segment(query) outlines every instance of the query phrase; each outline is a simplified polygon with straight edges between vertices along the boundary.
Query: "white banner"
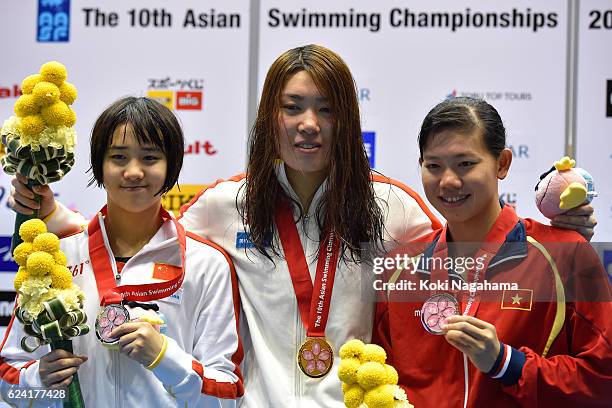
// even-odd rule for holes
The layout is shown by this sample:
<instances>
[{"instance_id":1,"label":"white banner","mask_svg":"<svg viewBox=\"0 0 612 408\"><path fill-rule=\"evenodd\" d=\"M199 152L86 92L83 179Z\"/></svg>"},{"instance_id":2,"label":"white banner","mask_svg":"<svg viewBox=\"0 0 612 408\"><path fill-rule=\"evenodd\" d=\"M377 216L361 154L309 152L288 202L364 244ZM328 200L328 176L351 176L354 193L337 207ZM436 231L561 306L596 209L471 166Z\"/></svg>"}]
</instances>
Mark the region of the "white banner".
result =
<instances>
[{"instance_id":1,"label":"white banner","mask_svg":"<svg viewBox=\"0 0 612 408\"><path fill-rule=\"evenodd\" d=\"M51 60L61 61L68 69L68 78L78 89L78 98L73 107L77 115L76 131L79 137L76 164L67 177L51 186L62 202L91 217L104 203L106 198L103 190L94 186L87 188L89 161L89 138L95 119L109 104L126 95L155 97L173 109L182 124L188 145L180 181L183 186L181 193L174 192L163 201L175 209L188 199L202 184L243 171L246 150L249 59L249 2L241 0L179 0L170 2L159 0L117 0L104 2L89 0L41 0L35 1L5 0L0 3L0 15L4 16L0 29L2 64L0 79L0 123L13 114L13 105L21 92L20 87L23 78L38 71L42 64ZM0 271L16 271L8 253L15 215L5 206L10 187L10 177L0 171ZM0 273L0 290L12 290L12 273ZM5 308L0 302L0 319Z\"/></svg>"},{"instance_id":2,"label":"white banner","mask_svg":"<svg viewBox=\"0 0 612 408\"><path fill-rule=\"evenodd\" d=\"M612 184L608 178L612 167L612 55L609 48L612 43L612 3L608 0L584 0L579 3L578 64L576 131L577 140L576 149L578 164L590 171L594 178L595 188L599 195L593 200L598 220L594 240L602 242L612 242ZM610 270L612 275L612 259L610 259ZM610 258L612 258L612 248L610 248Z\"/></svg>"},{"instance_id":3,"label":"white banner","mask_svg":"<svg viewBox=\"0 0 612 408\"><path fill-rule=\"evenodd\" d=\"M508 140L515 154L509 180L503 183L500 192L505 200L518 206L519 214L542 219L534 205L534 188L539 175L564 153L567 26L567 1L552 0L529 3L518 0L499 2L494 5L489 1L419 1L401 2L386 0L375 2L262 0L260 13L259 86L261 90L267 69L278 55L289 48L311 43L324 45L339 53L351 68L359 89L364 129L376 170L403 182L418 191L422 191L418 166L417 136L421 123L429 109L448 96L475 96L484 98L499 110L508 130Z\"/></svg>"}]
</instances>

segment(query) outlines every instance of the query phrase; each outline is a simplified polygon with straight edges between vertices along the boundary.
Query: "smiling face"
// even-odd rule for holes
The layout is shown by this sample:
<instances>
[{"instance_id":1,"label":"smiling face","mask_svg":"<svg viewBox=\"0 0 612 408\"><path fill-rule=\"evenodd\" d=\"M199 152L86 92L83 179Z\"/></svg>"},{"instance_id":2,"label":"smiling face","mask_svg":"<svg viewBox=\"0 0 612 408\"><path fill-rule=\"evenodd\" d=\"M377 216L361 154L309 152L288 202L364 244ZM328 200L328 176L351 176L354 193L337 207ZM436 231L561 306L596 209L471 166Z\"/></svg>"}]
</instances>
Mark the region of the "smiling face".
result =
<instances>
[{"instance_id":1,"label":"smiling face","mask_svg":"<svg viewBox=\"0 0 612 408\"><path fill-rule=\"evenodd\" d=\"M288 80L280 96L279 133L280 156L290 170L302 173L318 173L325 172L328 164L333 134L333 120L328 98L320 92L309 74L305 71L299 71Z\"/></svg>"},{"instance_id":2,"label":"smiling face","mask_svg":"<svg viewBox=\"0 0 612 408\"><path fill-rule=\"evenodd\" d=\"M155 195L161 190L166 178L167 168L166 156L158 147L152 144L139 144L130 125L122 124L114 130L111 144L106 153L103 163L103 183L107 193L107 199L109 203L129 213L139 213L154 206L159 206L161 201L161 195Z\"/></svg>"},{"instance_id":3,"label":"smiling face","mask_svg":"<svg viewBox=\"0 0 612 408\"><path fill-rule=\"evenodd\" d=\"M423 187L428 200L446 219L452 231L453 224L475 227L481 225L490 226L495 220L500 210L498 198L498 179L503 179L507 174L511 160L511 152L505 148L497 158L486 148L481 129L477 128L466 134L452 130L445 130L428 138L421 161L421 168Z\"/></svg>"}]
</instances>

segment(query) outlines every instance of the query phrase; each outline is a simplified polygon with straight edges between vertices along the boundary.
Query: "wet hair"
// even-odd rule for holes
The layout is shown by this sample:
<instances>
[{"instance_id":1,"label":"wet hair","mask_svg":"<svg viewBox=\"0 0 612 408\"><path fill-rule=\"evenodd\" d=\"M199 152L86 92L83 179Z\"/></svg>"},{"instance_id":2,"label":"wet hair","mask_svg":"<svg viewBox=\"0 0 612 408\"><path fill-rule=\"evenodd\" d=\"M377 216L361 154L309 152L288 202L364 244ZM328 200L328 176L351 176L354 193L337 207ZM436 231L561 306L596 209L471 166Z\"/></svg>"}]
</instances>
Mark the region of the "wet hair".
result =
<instances>
[{"instance_id":1,"label":"wet hair","mask_svg":"<svg viewBox=\"0 0 612 408\"><path fill-rule=\"evenodd\" d=\"M99 187L103 187L103 163L108 150L111 145L115 130L122 125L130 125L139 144L152 144L159 148L164 154L168 163L165 181L157 195L167 192L177 183L183 161L184 149L184 139L182 130L175 115L163 105L149 98L132 96L119 99L104 110L97 119L92 130L90 149L91 166L89 170L92 174L88 185L95 184Z\"/></svg>"},{"instance_id":2,"label":"wet hair","mask_svg":"<svg viewBox=\"0 0 612 408\"><path fill-rule=\"evenodd\" d=\"M283 190L276 176L275 163L280 156L279 136L280 132L279 116L281 111L281 94L288 80L301 70L309 74L318 89L329 101L333 125L333 134L327 173L327 187L316 209L316 220L321 231L333 230L342 242L341 250L342 258L348 252L353 260L360 260L361 251L360 244L364 242L382 242L383 230L383 213L377 204L371 179L369 161L363 144L356 86L350 70L342 58L329 49L316 45L308 45L288 50L277 58L269 69L264 84L255 122L250 133L245 198L242 204L236 203L248 227L251 240L259 252L270 258L265 248L274 232L274 215L281 200L290 200ZM272 242L272 252L278 256L281 252L277 243Z\"/></svg>"},{"instance_id":3,"label":"wet hair","mask_svg":"<svg viewBox=\"0 0 612 408\"><path fill-rule=\"evenodd\" d=\"M467 134L475 130L481 130L486 148L496 159L506 146L506 131L500 116L496 109L491 105L483 100L469 97L458 97L445 100L431 109L423 121L418 137L418 141L421 160L428 141L443 131L450 130Z\"/></svg>"}]
</instances>

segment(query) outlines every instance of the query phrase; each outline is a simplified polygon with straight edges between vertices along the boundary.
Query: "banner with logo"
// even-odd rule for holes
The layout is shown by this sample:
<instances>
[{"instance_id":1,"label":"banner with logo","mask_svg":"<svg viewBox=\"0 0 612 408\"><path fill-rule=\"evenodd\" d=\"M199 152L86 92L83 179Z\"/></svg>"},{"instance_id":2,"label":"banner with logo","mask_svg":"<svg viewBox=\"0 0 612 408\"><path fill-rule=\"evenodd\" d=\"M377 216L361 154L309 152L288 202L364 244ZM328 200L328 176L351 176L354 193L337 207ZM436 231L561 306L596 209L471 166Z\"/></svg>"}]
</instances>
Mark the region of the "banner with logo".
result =
<instances>
[{"instance_id":1,"label":"banner with logo","mask_svg":"<svg viewBox=\"0 0 612 408\"><path fill-rule=\"evenodd\" d=\"M67 66L70 81L78 88L78 98L75 104L79 142L76 165L66 178L52 186L61 201L89 215L98 210L105 199L104 191L93 187L86 188L89 177L89 138L95 119L113 101L125 95L148 96L156 99L174 111L183 126L187 144L180 182L186 186L200 186L221 177L228 177L243 171L248 123L247 114L249 14L249 2L238 0L183 0L170 2L159 0L132 0L99 2L87 0L46 0L28 1L8 0L0 4L0 12L6 19L0 28L2 61L0 79L0 119L4 120L12 114L13 104L21 92L20 83L25 76L37 72L41 64L50 60L58 60ZM0 178L0 233L7 235L12 231L12 214L6 207L6 199L9 193L9 177L3 174Z\"/></svg>"},{"instance_id":2,"label":"banner with logo","mask_svg":"<svg viewBox=\"0 0 612 408\"><path fill-rule=\"evenodd\" d=\"M534 188L540 174L564 154L566 66L568 18L567 1L548 0L530 4L516 0L494 3L483 0L410 1L406 2L383 0L375 2L262 0L260 9L259 90L263 84L266 71L277 56L289 48L311 43L324 45L339 53L347 63L356 79L362 111L364 138L371 162L376 169L386 175L406 183L417 191L422 191L418 163L417 135L422 121L430 108L446 98L457 96L474 96L484 98L499 110L508 131L508 141L514 153L514 160L508 181L502 183L500 194L504 200L517 206L521 215L540 217L534 203Z\"/></svg>"},{"instance_id":3,"label":"banner with logo","mask_svg":"<svg viewBox=\"0 0 612 408\"><path fill-rule=\"evenodd\" d=\"M577 164L591 171L598 196L593 201L598 221L594 240L604 242L612 242L612 184L609 177L612 166L612 68L610 48L612 41L612 2L605 0L584 0L579 3L578 59L577 64L578 79L577 84L576 137ZM609 247L610 271L612 276L612 247Z\"/></svg>"}]
</instances>

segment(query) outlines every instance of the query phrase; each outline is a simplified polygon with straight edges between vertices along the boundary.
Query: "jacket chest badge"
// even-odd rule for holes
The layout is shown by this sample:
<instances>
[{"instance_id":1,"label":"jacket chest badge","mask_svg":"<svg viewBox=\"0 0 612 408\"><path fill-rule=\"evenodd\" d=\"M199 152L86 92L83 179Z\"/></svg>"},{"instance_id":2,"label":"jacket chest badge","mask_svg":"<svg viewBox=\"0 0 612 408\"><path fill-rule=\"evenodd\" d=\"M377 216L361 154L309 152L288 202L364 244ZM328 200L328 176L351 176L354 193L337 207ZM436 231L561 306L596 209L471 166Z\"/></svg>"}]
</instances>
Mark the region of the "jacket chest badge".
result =
<instances>
[{"instance_id":1,"label":"jacket chest badge","mask_svg":"<svg viewBox=\"0 0 612 408\"><path fill-rule=\"evenodd\" d=\"M501 305L501 309L518 310L531 311L532 307L533 295L533 290L529 289L518 289L516 290L504 290L503 293Z\"/></svg>"},{"instance_id":2,"label":"jacket chest badge","mask_svg":"<svg viewBox=\"0 0 612 408\"><path fill-rule=\"evenodd\" d=\"M255 248L255 245L252 241L248 232L242 231L238 231L236 237L236 249L246 249ZM272 236L266 238L264 241L264 247L270 247L270 246L272 240Z\"/></svg>"}]
</instances>

